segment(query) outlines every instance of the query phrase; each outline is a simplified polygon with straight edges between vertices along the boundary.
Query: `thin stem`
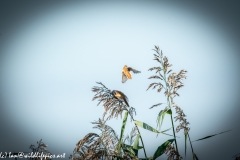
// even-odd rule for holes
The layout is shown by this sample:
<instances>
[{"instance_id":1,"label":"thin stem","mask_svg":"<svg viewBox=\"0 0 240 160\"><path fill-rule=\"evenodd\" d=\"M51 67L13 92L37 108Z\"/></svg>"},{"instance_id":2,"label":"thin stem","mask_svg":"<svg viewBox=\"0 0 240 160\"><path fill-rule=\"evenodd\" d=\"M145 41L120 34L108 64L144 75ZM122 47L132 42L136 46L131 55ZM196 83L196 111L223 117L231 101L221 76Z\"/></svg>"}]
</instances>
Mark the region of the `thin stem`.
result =
<instances>
[{"instance_id":1,"label":"thin stem","mask_svg":"<svg viewBox=\"0 0 240 160\"><path fill-rule=\"evenodd\" d=\"M189 140L191 147L193 158L194 160L194 154L195 154L193 150L192 144L190 138L189 133L187 133L188 135Z\"/></svg>"},{"instance_id":2,"label":"thin stem","mask_svg":"<svg viewBox=\"0 0 240 160\"><path fill-rule=\"evenodd\" d=\"M179 153L178 150L177 141L176 140L175 129L173 121L172 114L171 115L171 120L173 131L175 142L177 152ZM166 76L166 71L165 73L163 63L161 63L162 65L164 76L165 86L166 84L166 90L167 88L169 92L170 90L169 86L170 87L171 86L167 85ZM169 109L171 109L171 103L169 99L170 97L168 94L167 100ZM162 57L161 60L163 61Z\"/></svg>"},{"instance_id":3,"label":"thin stem","mask_svg":"<svg viewBox=\"0 0 240 160\"><path fill-rule=\"evenodd\" d=\"M176 138L175 131L175 127L173 122L172 113L171 115L171 120L173 131L174 136L175 140L175 143L177 152L178 152L178 148ZM169 97L168 95L167 101L168 99L168 103L169 109L171 109L170 105L171 107Z\"/></svg>"},{"instance_id":4,"label":"thin stem","mask_svg":"<svg viewBox=\"0 0 240 160\"><path fill-rule=\"evenodd\" d=\"M138 131L142 144L145 156L146 160L147 158L147 157L144 145L141 134L137 125L134 123ZM129 115L130 115L132 120L135 121L132 115L131 114L130 112ZM129 110L127 109L126 107L127 111Z\"/></svg>"},{"instance_id":5,"label":"thin stem","mask_svg":"<svg viewBox=\"0 0 240 160\"><path fill-rule=\"evenodd\" d=\"M178 148L176 138L174 126L172 115L171 113L171 120L173 128L173 132L175 140L176 148L176 149L178 153Z\"/></svg>"},{"instance_id":6,"label":"thin stem","mask_svg":"<svg viewBox=\"0 0 240 160\"><path fill-rule=\"evenodd\" d=\"M142 143L145 156L146 159L147 157L144 145L141 134L136 124L134 123L137 128L140 138Z\"/></svg>"}]
</instances>

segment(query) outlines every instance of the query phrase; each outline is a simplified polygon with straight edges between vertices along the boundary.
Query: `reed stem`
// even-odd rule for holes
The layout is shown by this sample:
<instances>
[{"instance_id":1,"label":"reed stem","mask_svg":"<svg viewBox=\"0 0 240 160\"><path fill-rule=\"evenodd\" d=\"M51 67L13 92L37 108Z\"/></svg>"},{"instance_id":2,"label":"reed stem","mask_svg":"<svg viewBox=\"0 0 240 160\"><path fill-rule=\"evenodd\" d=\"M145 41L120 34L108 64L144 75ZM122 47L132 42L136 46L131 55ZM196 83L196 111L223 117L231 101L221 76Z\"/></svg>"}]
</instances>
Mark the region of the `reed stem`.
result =
<instances>
[{"instance_id":1,"label":"reed stem","mask_svg":"<svg viewBox=\"0 0 240 160\"><path fill-rule=\"evenodd\" d=\"M171 120L173 131L175 142L177 152L179 153L178 150L177 141L176 140L175 129L173 121L172 114L171 115ZM166 91L169 90L171 89L168 87L170 87L167 82L166 77L166 73L163 69L164 76L165 88L166 86ZM167 101L169 109L171 109L171 106L170 97L168 94ZM163 68L164 68L163 63L161 63Z\"/></svg>"},{"instance_id":2,"label":"reed stem","mask_svg":"<svg viewBox=\"0 0 240 160\"><path fill-rule=\"evenodd\" d=\"M145 157L147 159L146 151L144 145L141 134L137 125L134 123L138 131L140 138L143 148ZM135 121L133 117L130 112L129 112L127 108L126 109L129 113L129 114L131 117L132 121Z\"/></svg>"},{"instance_id":3,"label":"reed stem","mask_svg":"<svg viewBox=\"0 0 240 160\"><path fill-rule=\"evenodd\" d=\"M195 153L194 153L192 145L190 138L189 133L187 133L191 147L193 158L193 160L195 159L194 156Z\"/></svg>"}]
</instances>

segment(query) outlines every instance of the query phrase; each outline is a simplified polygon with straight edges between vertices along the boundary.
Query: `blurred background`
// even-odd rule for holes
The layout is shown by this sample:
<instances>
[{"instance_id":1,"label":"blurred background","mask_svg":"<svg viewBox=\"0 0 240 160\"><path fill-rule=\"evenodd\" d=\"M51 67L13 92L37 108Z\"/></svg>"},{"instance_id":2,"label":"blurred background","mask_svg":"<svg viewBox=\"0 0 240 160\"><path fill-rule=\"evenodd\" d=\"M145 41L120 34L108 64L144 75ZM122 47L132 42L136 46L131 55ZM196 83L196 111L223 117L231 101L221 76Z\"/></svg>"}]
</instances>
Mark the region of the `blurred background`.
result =
<instances>
[{"instance_id":1,"label":"blurred background","mask_svg":"<svg viewBox=\"0 0 240 160\"><path fill-rule=\"evenodd\" d=\"M190 124L190 131L191 141L210 135L231 129L233 131L201 141L192 143L198 158L204 160L213 159L226 160L240 152L239 105L240 86L239 81L240 74L239 70L240 32L239 1L134 1L35 1L25 0L21 1L11 0L0 1L0 127L0 152L30 152L29 146L42 139L48 146L48 150L54 154L66 154L65 160L71 154L77 142L90 132L101 133L90 123L102 117L104 110L101 105L97 106L97 101L92 101L93 95L91 88L101 82L110 89L120 90L128 96L130 105L136 108L137 114L135 119L155 127L158 113L164 106L148 109L156 103L166 103L166 98L155 90L146 91L148 85L154 81L147 78L155 73L147 70L158 65L157 61L153 61L154 45L158 45L173 66L173 71L178 72L182 69L188 70L187 78L184 82L185 86L179 90L180 97L175 98L175 102L182 108ZM156 138L157 134L141 129L142 134L148 156L152 156L159 145L172 137L161 135ZM133 79L121 84L121 71L124 65L127 65L141 71L141 74L134 74ZM122 119L113 119L107 123L120 135ZM177 135L180 153L184 158L184 136L181 130ZM171 127L170 117L165 116L162 129L166 129ZM130 133L133 123L128 123L126 127L126 133ZM187 159L191 159L190 145L188 145ZM143 151L140 151L140 157L144 157ZM158 159L167 159L165 155Z\"/></svg>"}]
</instances>

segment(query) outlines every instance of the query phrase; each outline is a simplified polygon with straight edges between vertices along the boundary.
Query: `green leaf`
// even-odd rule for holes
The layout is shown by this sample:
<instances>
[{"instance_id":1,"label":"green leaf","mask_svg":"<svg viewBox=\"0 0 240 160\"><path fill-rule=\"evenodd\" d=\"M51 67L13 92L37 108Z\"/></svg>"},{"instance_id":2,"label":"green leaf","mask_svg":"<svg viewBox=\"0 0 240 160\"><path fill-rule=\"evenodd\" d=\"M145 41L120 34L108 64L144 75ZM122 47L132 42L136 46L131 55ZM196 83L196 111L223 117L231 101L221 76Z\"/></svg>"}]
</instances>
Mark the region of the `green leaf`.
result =
<instances>
[{"instance_id":1,"label":"green leaf","mask_svg":"<svg viewBox=\"0 0 240 160\"><path fill-rule=\"evenodd\" d=\"M170 108L169 111L168 109L166 113L172 115L172 112Z\"/></svg>"},{"instance_id":2,"label":"green leaf","mask_svg":"<svg viewBox=\"0 0 240 160\"><path fill-rule=\"evenodd\" d=\"M171 128L172 130L172 127L170 128L160 132L161 133L165 133L165 132L170 130Z\"/></svg>"},{"instance_id":3,"label":"green leaf","mask_svg":"<svg viewBox=\"0 0 240 160\"><path fill-rule=\"evenodd\" d=\"M161 110L158 115L157 120L157 127L155 128L159 128L160 131L161 129L161 127L166 113L171 115L172 113L171 109L167 110L168 111L164 110Z\"/></svg>"},{"instance_id":4,"label":"green leaf","mask_svg":"<svg viewBox=\"0 0 240 160\"><path fill-rule=\"evenodd\" d=\"M125 147L134 147L126 144L122 144L124 148ZM137 148L138 150L143 148L143 146L138 146Z\"/></svg>"},{"instance_id":5,"label":"green leaf","mask_svg":"<svg viewBox=\"0 0 240 160\"><path fill-rule=\"evenodd\" d=\"M138 146L138 150L142 149L144 147L142 146Z\"/></svg>"},{"instance_id":6,"label":"green leaf","mask_svg":"<svg viewBox=\"0 0 240 160\"><path fill-rule=\"evenodd\" d=\"M123 152L127 152L131 158L134 157L135 157L135 153L133 149L130 147L122 149L125 151Z\"/></svg>"},{"instance_id":7,"label":"green leaf","mask_svg":"<svg viewBox=\"0 0 240 160\"><path fill-rule=\"evenodd\" d=\"M138 152L139 140L140 135L138 133L137 135L133 145L133 149L135 153L136 156L138 156Z\"/></svg>"},{"instance_id":8,"label":"green leaf","mask_svg":"<svg viewBox=\"0 0 240 160\"><path fill-rule=\"evenodd\" d=\"M122 139L123 137L126 124L127 123L128 111L126 111L124 116L122 125L121 130L120 139L119 140L118 149L120 149L120 146L122 142Z\"/></svg>"},{"instance_id":9,"label":"green leaf","mask_svg":"<svg viewBox=\"0 0 240 160\"><path fill-rule=\"evenodd\" d=\"M122 146L123 144L123 148L131 147L133 147L127 144L123 143Z\"/></svg>"},{"instance_id":10,"label":"green leaf","mask_svg":"<svg viewBox=\"0 0 240 160\"><path fill-rule=\"evenodd\" d=\"M161 110L158 115L157 120L157 127L155 127L160 129L158 130L161 130L162 122L163 124L164 117L166 113L167 112L165 112L162 110Z\"/></svg>"},{"instance_id":11,"label":"green leaf","mask_svg":"<svg viewBox=\"0 0 240 160\"><path fill-rule=\"evenodd\" d=\"M123 146L123 151L128 153L130 157L136 157L135 152L133 148L134 147L126 144L122 144Z\"/></svg>"},{"instance_id":12,"label":"green leaf","mask_svg":"<svg viewBox=\"0 0 240 160\"><path fill-rule=\"evenodd\" d=\"M165 132L170 130L171 128L172 130L172 127L170 128L160 132L162 134L164 134L170 136L174 136L172 135L165 133ZM178 136L175 137L180 138Z\"/></svg>"},{"instance_id":13,"label":"green leaf","mask_svg":"<svg viewBox=\"0 0 240 160\"><path fill-rule=\"evenodd\" d=\"M193 155L194 160L199 160L196 154L194 152Z\"/></svg>"},{"instance_id":14,"label":"green leaf","mask_svg":"<svg viewBox=\"0 0 240 160\"><path fill-rule=\"evenodd\" d=\"M227 130L229 131L226 131L216 134L204 137L205 138L201 138L197 140L191 142L193 142L203 140L217 135L225 133L230 131L232 130Z\"/></svg>"},{"instance_id":15,"label":"green leaf","mask_svg":"<svg viewBox=\"0 0 240 160\"><path fill-rule=\"evenodd\" d=\"M170 136L174 136L172 135L166 133L164 133L170 129L165 130L160 132L147 124L143 122L135 120L135 122L134 120L135 124L143 128L152 132L154 132L160 134L164 134Z\"/></svg>"},{"instance_id":16,"label":"green leaf","mask_svg":"<svg viewBox=\"0 0 240 160\"><path fill-rule=\"evenodd\" d=\"M168 145L172 144L172 142L176 139L171 139L169 140L168 140L162 144L162 145L158 147L153 156L153 158L154 160L163 154L165 150L168 146Z\"/></svg>"},{"instance_id":17,"label":"green leaf","mask_svg":"<svg viewBox=\"0 0 240 160\"><path fill-rule=\"evenodd\" d=\"M139 139L140 135L138 134L137 133L136 138L133 145L133 149L138 149L139 143Z\"/></svg>"},{"instance_id":18,"label":"green leaf","mask_svg":"<svg viewBox=\"0 0 240 160\"><path fill-rule=\"evenodd\" d=\"M152 132L159 133L161 133L155 129L147 124L143 122L135 120L134 123L139 126L143 128Z\"/></svg>"}]
</instances>

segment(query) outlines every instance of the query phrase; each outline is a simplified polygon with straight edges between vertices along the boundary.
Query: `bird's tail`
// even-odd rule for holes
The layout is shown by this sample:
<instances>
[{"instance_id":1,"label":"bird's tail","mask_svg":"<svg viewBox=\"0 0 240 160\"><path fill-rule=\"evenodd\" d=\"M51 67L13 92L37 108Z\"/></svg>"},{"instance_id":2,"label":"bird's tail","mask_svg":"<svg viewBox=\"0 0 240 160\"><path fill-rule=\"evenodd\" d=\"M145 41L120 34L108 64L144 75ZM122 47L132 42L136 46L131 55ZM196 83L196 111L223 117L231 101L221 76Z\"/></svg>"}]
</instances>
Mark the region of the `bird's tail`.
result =
<instances>
[{"instance_id":1,"label":"bird's tail","mask_svg":"<svg viewBox=\"0 0 240 160\"><path fill-rule=\"evenodd\" d=\"M127 106L129 107L129 105L125 98L123 98L124 101Z\"/></svg>"}]
</instances>

